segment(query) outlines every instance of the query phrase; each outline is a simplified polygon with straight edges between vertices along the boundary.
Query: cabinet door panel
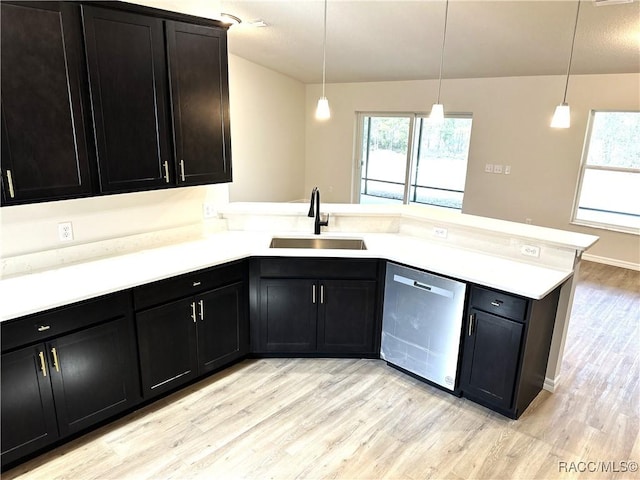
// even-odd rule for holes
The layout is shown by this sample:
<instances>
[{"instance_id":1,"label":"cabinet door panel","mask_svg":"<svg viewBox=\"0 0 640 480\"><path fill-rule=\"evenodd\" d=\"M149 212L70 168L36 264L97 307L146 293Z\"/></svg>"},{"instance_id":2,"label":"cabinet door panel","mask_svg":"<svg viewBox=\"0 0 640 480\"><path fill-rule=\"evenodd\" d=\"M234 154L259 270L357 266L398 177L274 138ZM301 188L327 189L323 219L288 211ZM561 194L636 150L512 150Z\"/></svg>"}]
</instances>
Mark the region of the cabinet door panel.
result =
<instances>
[{"instance_id":1,"label":"cabinet door panel","mask_svg":"<svg viewBox=\"0 0 640 480\"><path fill-rule=\"evenodd\" d=\"M261 349L267 352L310 352L316 349L316 318L318 295L316 281L305 280L262 279L260 285L260 339ZM315 287L316 291L315 302L313 292Z\"/></svg>"},{"instance_id":2,"label":"cabinet door panel","mask_svg":"<svg viewBox=\"0 0 640 480\"><path fill-rule=\"evenodd\" d=\"M191 316L194 311L192 307L194 299L178 301L138 313L136 317L143 396L147 398L168 390L188 381L197 375L197 362L196 324Z\"/></svg>"},{"instance_id":3,"label":"cabinet door panel","mask_svg":"<svg viewBox=\"0 0 640 480\"><path fill-rule=\"evenodd\" d=\"M128 319L123 317L119 319L65 336L47 344L52 383L61 435L65 435L80 430L123 410L139 397L137 366L131 354L131 339L127 325Z\"/></svg>"},{"instance_id":4,"label":"cabinet door panel","mask_svg":"<svg viewBox=\"0 0 640 480\"><path fill-rule=\"evenodd\" d=\"M214 369L242 355L246 350L246 342L241 336L241 329L244 319L245 305L246 301L242 295L243 289L243 283L236 283L213 291L197 297L199 314L197 333L198 339L198 353L200 374ZM203 309L202 319L199 317Z\"/></svg>"},{"instance_id":5,"label":"cabinet door panel","mask_svg":"<svg viewBox=\"0 0 640 480\"><path fill-rule=\"evenodd\" d=\"M47 445L58 438L58 433L51 387L49 366L44 362L46 376L42 373L39 353L45 354L44 344L32 346L1 356L2 385L1 406L1 419L2 465L6 464Z\"/></svg>"},{"instance_id":6,"label":"cabinet door panel","mask_svg":"<svg viewBox=\"0 0 640 480\"><path fill-rule=\"evenodd\" d=\"M4 200L8 203L26 201L66 198L87 195L92 191L82 110L80 69L82 43L78 7L61 2L30 2L19 6L2 2L0 20L2 52L1 60L2 150L2 176Z\"/></svg>"},{"instance_id":7,"label":"cabinet door panel","mask_svg":"<svg viewBox=\"0 0 640 480\"><path fill-rule=\"evenodd\" d=\"M518 367L521 343L523 332L523 324L472 309L470 313L473 317L473 324L471 328L472 336L467 335L465 340L464 363L465 372L461 386L464 391L483 399L501 408L507 409L511 407L514 391L516 374ZM469 332L469 324L466 331Z\"/></svg>"},{"instance_id":8,"label":"cabinet door panel","mask_svg":"<svg viewBox=\"0 0 640 480\"><path fill-rule=\"evenodd\" d=\"M321 293L318 320L318 352L363 353L372 353L374 346L375 305L376 281L322 280L320 284Z\"/></svg>"},{"instance_id":9,"label":"cabinet door panel","mask_svg":"<svg viewBox=\"0 0 640 480\"><path fill-rule=\"evenodd\" d=\"M155 18L82 5L82 10L93 112L94 128L96 138L101 188L107 192L147 189L168 186L164 163L169 160L168 145L166 81L166 70L162 20Z\"/></svg>"},{"instance_id":10,"label":"cabinet door panel","mask_svg":"<svg viewBox=\"0 0 640 480\"><path fill-rule=\"evenodd\" d=\"M231 158L228 107L228 88L226 32L218 29L169 21L167 25L167 44L170 69L172 109L174 120L175 146L175 155L177 167L177 183L190 185L227 181L231 181Z\"/></svg>"}]
</instances>

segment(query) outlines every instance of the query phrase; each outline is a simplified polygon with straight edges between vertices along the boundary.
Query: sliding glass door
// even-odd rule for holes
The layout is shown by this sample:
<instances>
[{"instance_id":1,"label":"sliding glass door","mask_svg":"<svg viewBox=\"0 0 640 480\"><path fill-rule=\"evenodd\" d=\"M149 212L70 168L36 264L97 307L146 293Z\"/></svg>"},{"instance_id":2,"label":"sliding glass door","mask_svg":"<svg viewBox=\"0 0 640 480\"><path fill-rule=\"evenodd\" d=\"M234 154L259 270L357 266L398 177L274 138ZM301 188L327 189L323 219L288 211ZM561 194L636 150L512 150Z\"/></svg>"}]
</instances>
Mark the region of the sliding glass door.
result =
<instances>
[{"instance_id":1,"label":"sliding glass door","mask_svg":"<svg viewBox=\"0 0 640 480\"><path fill-rule=\"evenodd\" d=\"M358 124L360 143L356 167L359 167L359 195L357 201L364 204L381 203L428 204L458 209L462 207L472 122L471 115L447 116L443 124L433 124L422 114L367 114L358 114Z\"/></svg>"}]
</instances>

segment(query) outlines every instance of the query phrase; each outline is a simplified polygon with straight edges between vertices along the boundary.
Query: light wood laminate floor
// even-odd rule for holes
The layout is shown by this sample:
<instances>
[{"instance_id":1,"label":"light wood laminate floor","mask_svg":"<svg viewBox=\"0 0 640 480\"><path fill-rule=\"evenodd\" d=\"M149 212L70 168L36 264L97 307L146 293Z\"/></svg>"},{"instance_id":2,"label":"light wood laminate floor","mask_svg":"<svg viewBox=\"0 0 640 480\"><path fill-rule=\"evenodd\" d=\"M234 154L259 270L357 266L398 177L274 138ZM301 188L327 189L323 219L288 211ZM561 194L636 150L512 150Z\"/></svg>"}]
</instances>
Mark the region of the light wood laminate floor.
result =
<instances>
[{"instance_id":1,"label":"light wood laminate floor","mask_svg":"<svg viewBox=\"0 0 640 480\"><path fill-rule=\"evenodd\" d=\"M543 391L517 422L510 420L466 400L455 397L398 372L379 360L311 359L267 359L246 361L1 475L3 479L192 479L394 478L415 479L440 478L522 479L531 478L640 479L638 472L622 472L626 461L640 461L639 421L640 391L640 273L583 261L563 362L561 384L554 395ZM596 468L596 472L577 472L572 470Z\"/></svg>"}]
</instances>

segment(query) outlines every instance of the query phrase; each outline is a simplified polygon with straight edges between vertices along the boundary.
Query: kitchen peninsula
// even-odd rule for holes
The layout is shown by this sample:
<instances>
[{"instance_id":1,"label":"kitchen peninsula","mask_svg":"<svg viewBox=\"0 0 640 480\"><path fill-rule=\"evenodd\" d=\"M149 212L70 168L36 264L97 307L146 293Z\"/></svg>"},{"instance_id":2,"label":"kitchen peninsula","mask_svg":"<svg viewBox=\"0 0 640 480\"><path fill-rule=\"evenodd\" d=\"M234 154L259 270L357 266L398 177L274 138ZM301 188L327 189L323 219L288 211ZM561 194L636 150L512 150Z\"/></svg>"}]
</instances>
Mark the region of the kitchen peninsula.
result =
<instances>
[{"instance_id":1,"label":"kitchen peninsula","mask_svg":"<svg viewBox=\"0 0 640 480\"><path fill-rule=\"evenodd\" d=\"M524 302L542 301L554 292L558 299L544 387L552 392L559 380L559 370L574 289L573 279L579 268L582 253L597 241L597 237L522 224L466 215L435 208L407 206L400 207L322 204L322 214L330 213L329 225L323 228L321 237L363 239L367 250L334 249L269 248L272 237L313 237L313 219L308 217L307 204L232 203L220 209L218 218L202 225L186 227L179 232L155 232L154 249L145 244L145 236L118 240L118 249L113 248L114 239L92 247L80 246L27 256L3 259L3 278L0 282L3 298L0 316L2 322L3 356L27 349L31 355L32 345L45 345L53 352L61 351L63 335L78 335L77 326L67 327L40 323L40 311L60 322L66 306L91 310L91 305L102 305L102 311L112 304L120 329L101 332L105 336L136 336L132 327L136 321L138 339L130 338L123 356L135 366L140 362L141 380L128 379L127 388L133 391L122 412L172 387L166 387L160 374L145 374L145 363L155 367L153 337L141 338L152 317L170 327L170 321L182 307L190 313L186 323L204 331L209 313L222 309L234 320L224 327L232 342L221 346L223 353L215 354L208 363L204 346L194 347L187 353L202 365L188 374L185 381L223 367L251 353L249 333L254 331L252 310L247 318L246 308L253 293L245 263L248 259L289 258L293 265L304 265L303 259L350 260L383 264L388 260L510 295ZM41 356L39 367L51 373L51 382L55 384L54 373L64 361L55 354L49 359ZM96 330L117 322L110 320L87 329ZM164 236L167 240L163 246L157 239ZM72 260L68 265L60 258ZM108 255L116 249L120 254Z\"/></svg>"}]
</instances>

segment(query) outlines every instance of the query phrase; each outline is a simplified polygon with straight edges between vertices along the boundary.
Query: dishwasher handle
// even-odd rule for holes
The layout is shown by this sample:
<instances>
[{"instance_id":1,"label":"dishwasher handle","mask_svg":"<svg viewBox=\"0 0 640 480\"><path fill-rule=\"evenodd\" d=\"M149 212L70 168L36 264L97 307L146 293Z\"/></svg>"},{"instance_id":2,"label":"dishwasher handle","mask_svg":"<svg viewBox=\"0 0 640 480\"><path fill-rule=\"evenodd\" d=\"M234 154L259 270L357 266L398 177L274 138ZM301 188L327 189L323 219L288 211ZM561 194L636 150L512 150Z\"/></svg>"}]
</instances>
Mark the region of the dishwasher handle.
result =
<instances>
[{"instance_id":1,"label":"dishwasher handle","mask_svg":"<svg viewBox=\"0 0 640 480\"><path fill-rule=\"evenodd\" d=\"M431 293L449 298L454 298L454 292L446 289L414 280L400 275L394 274L393 279L396 282Z\"/></svg>"},{"instance_id":2,"label":"dishwasher handle","mask_svg":"<svg viewBox=\"0 0 640 480\"><path fill-rule=\"evenodd\" d=\"M413 285L415 287L423 289L428 291L432 291L432 287L428 285L414 280Z\"/></svg>"}]
</instances>

